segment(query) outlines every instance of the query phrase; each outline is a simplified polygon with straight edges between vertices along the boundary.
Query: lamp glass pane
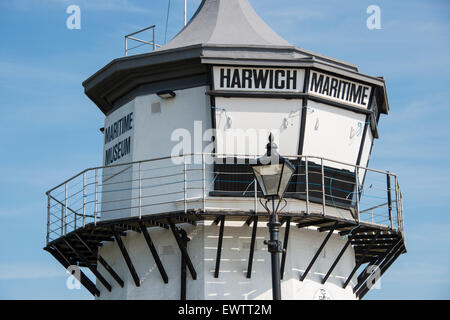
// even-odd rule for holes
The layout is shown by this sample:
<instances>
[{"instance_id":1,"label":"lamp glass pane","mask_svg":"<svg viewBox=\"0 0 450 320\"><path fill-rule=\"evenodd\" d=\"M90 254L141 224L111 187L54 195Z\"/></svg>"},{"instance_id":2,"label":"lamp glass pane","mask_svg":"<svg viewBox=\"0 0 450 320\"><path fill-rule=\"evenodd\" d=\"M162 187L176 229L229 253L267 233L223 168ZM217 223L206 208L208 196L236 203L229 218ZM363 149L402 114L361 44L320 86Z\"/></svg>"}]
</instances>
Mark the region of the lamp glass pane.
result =
<instances>
[{"instance_id":1,"label":"lamp glass pane","mask_svg":"<svg viewBox=\"0 0 450 320\"><path fill-rule=\"evenodd\" d=\"M278 164L274 165L267 165L253 166L253 169L258 182L263 192L264 196L277 196L278 194L279 184L281 172L283 164Z\"/></svg>"},{"instance_id":2,"label":"lamp glass pane","mask_svg":"<svg viewBox=\"0 0 450 320\"><path fill-rule=\"evenodd\" d=\"M286 190L293 174L295 170L295 168L291 165L287 163L285 163L284 166L284 168L279 186L278 194L280 198L282 197Z\"/></svg>"}]
</instances>

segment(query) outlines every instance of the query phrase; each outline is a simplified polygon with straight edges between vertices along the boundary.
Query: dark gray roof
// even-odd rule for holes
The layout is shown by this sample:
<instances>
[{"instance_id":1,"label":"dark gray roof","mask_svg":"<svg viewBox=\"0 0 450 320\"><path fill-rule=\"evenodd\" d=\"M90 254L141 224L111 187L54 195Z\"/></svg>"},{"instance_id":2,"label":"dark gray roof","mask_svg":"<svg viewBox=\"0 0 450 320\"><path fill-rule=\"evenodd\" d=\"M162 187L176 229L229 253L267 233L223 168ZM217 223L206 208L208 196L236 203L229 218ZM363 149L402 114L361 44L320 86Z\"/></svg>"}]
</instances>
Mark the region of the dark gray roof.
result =
<instances>
[{"instance_id":1,"label":"dark gray roof","mask_svg":"<svg viewBox=\"0 0 450 320\"><path fill-rule=\"evenodd\" d=\"M241 45L286 46L293 46L282 38L267 25L257 14L247 0L203 0L196 13L185 28L167 44L159 50L164 50L189 46L199 44Z\"/></svg>"},{"instance_id":2,"label":"dark gray roof","mask_svg":"<svg viewBox=\"0 0 450 320\"><path fill-rule=\"evenodd\" d=\"M149 53L119 58L112 61L83 82L86 95L106 114L120 106L124 98L134 92L141 90L143 86L154 86L153 91L170 81L179 81L182 77L194 83L203 82L208 78L208 65L233 65L305 68L314 68L380 87L383 98L382 107L383 112L387 113L389 109L384 79L360 73L355 65L293 46L276 34L256 13L247 0L203 0L190 22L166 45Z\"/></svg>"}]
</instances>

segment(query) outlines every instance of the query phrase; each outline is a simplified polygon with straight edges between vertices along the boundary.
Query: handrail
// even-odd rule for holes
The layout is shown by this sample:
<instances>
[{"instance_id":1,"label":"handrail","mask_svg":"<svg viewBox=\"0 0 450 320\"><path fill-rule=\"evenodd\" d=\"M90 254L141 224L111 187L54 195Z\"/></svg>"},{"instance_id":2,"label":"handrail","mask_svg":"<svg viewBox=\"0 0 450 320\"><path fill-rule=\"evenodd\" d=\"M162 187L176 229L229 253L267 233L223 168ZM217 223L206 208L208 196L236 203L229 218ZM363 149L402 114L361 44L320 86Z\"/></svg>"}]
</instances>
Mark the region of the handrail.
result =
<instances>
[{"instance_id":1,"label":"handrail","mask_svg":"<svg viewBox=\"0 0 450 320\"><path fill-rule=\"evenodd\" d=\"M157 47L161 47L161 45L156 44L155 39L155 30L156 26L152 24L152 26L147 27L132 33L125 36L125 56L128 56L128 51L132 50L144 45L149 45L153 46L154 51ZM153 34L153 41L148 41L133 37L135 35L148 30L152 28ZM130 39L137 42L141 43L143 43L132 48L128 48L128 39Z\"/></svg>"},{"instance_id":2,"label":"handrail","mask_svg":"<svg viewBox=\"0 0 450 320\"><path fill-rule=\"evenodd\" d=\"M51 192L72 180L89 171L98 170L136 164L143 163L152 162L171 159L206 155L211 156L224 158L229 157L229 158L248 157L258 158L259 155L228 154L202 153L191 153L188 154L169 156L155 158L135 161L131 162L126 162L119 164L114 164L106 166L91 167L84 170L61 183L55 187L47 191L46 194ZM303 155L282 155L286 158L303 158L316 159L330 162L369 171L378 173L383 174L388 174L393 177L398 177L395 173L388 171L379 170L365 167L358 165L351 164L323 157Z\"/></svg>"},{"instance_id":3,"label":"handrail","mask_svg":"<svg viewBox=\"0 0 450 320\"><path fill-rule=\"evenodd\" d=\"M47 198L47 243L60 236L103 218L102 214L122 215L122 211L127 210L126 215L141 217L148 214L182 211L186 213L191 209L207 211L212 210L232 210L239 202L251 211L258 212L262 207L258 202L259 192L252 173L235 169L222 170L222 165L226 166L230 158L235 163L249 164L258 157L254 155L238 155L203 153L192 153L184 155L169 156L85 169L46 192ZM299 171L293 176L286 194L286 198L295 212L303 212L310 214L320 211L323 216L339 215L345 220L351 219L357 224L363 223L382 224L392 230L396 229L403 233L403 202L397 176L393 173L354 165L321 157L297 155L287 157L293 160ZM360 216L369 211L369 216ZM392 188L390 179L394 176ZM220 166L213 168L213 163ZM172 161L169 166L166 161ZM52 230L55 224L58 228ZM254 190L250 188L254 184Z\"/></svg>"}]
</instances>

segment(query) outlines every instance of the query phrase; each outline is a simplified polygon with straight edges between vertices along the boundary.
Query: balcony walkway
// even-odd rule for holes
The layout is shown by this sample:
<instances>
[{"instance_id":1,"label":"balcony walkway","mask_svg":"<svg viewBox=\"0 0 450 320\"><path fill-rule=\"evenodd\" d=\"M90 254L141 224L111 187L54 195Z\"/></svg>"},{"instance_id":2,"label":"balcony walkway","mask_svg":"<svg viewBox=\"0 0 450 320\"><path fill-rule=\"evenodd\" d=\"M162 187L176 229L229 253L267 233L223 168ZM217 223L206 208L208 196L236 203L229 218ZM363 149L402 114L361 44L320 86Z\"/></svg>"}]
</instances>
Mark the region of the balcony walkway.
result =
<instances>
[{"instance_id":1,"label":"balcony walkway","mask_svg":"<svg viewBox=\"0 0 450 320\"><path fill-rule=\"evenodd\" d=\"M193 225L206 220L223 225L224 221L242 221L242 227L248 227L252 221L267 221L269 215L259 200L260 192L245 164L240 168L232 164L223 169L223 164L218 165L217 156L204 154L179 157L182 161L175 162L170 157L106 167L88 169L47 192L48 200L48 223L46 251L50 252L65 268L75 265L88 268L107 289L111 291L111 286L97 270L97 265L101 264L118 284L123 286L123 281L106 261L97 252L105 241L117 242L136 285L139 286L139 278L121 239L129 232L138 232L145 238L163 279L167 284L168 278L154 245L147 228L154 227L167 229L175 237L184 260L192 275L196 276L195 269L183 244L184 231L180 225L188 223ZM399 256L406 251L404 238L402 197L397 178L394 174L335 162L315 157L295 156L292 160L298 168L285 195L287 203L282 203L279 218L286 227L284 243L287 248L290 227L311 228L330 234L338 233L348 240L321 283L325 283L348 246L352 244L356 257L356 266L343 284L344 289L362 265L368 264L359 275L354 291L358 298L363 298L371 286L363 285L372 279L377 269L382 275ZM80 282L94 295L99 297L100 293L94 283L81 272ZM304 280L315 261L316 256L298 280ZM328 235L318 251L316 257L327 243ZM282 271L284 266L286 251L282 260Z\"/></svg>"}]
</instances>

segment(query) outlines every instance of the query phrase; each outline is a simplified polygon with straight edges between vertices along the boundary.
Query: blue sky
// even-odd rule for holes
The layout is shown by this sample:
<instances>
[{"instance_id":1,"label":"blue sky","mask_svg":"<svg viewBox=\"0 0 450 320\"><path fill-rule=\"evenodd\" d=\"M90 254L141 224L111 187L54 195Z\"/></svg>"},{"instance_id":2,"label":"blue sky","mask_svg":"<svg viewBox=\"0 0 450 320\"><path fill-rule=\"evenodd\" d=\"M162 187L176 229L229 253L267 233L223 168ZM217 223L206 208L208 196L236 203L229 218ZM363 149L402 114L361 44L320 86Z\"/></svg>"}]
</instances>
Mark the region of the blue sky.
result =
<instances>
[{"instance_id":1,"label":"blue sky","mask_svg":"<svg viewBox=\"0 0 450 320\"><path fill-rule=\"evenodd\" d=\"M3 138L0 154L0 226L0 299L92 299L86 290L66 290L66 272L50 255L42 250L45 244L46 204L45 191L87 167L102 165L102 136L98 129L103 126L103 115L84 94L81 82L114 58L123 56L123 35L152 24L157 24L157 42L163 43L168 0L14 0L0 2L0 134ZM389 170L398 174L405 199L405 218L408 254L401 256L383 277L381 290L371 290L366 299L450 299L450 216L447 211L450 206L450 127L448 123L450 116L450 2L446 0L383 1L379 0L334 0L312 1L284 0L250 0L258 13L282 36L296 46L356 64L364 74L386 77L391 113L380 120L380 139L375 142L370 167ZM167 37L172 38L183 25L183 0L172 0ZM82 15L81 30L67 30L66 25L66 8L72 4L80 5ZM366 9L371 3L381 7L382 30L366 29ZM189 0L189 17L201 1Z\"/></svg>"}]
</instances>

